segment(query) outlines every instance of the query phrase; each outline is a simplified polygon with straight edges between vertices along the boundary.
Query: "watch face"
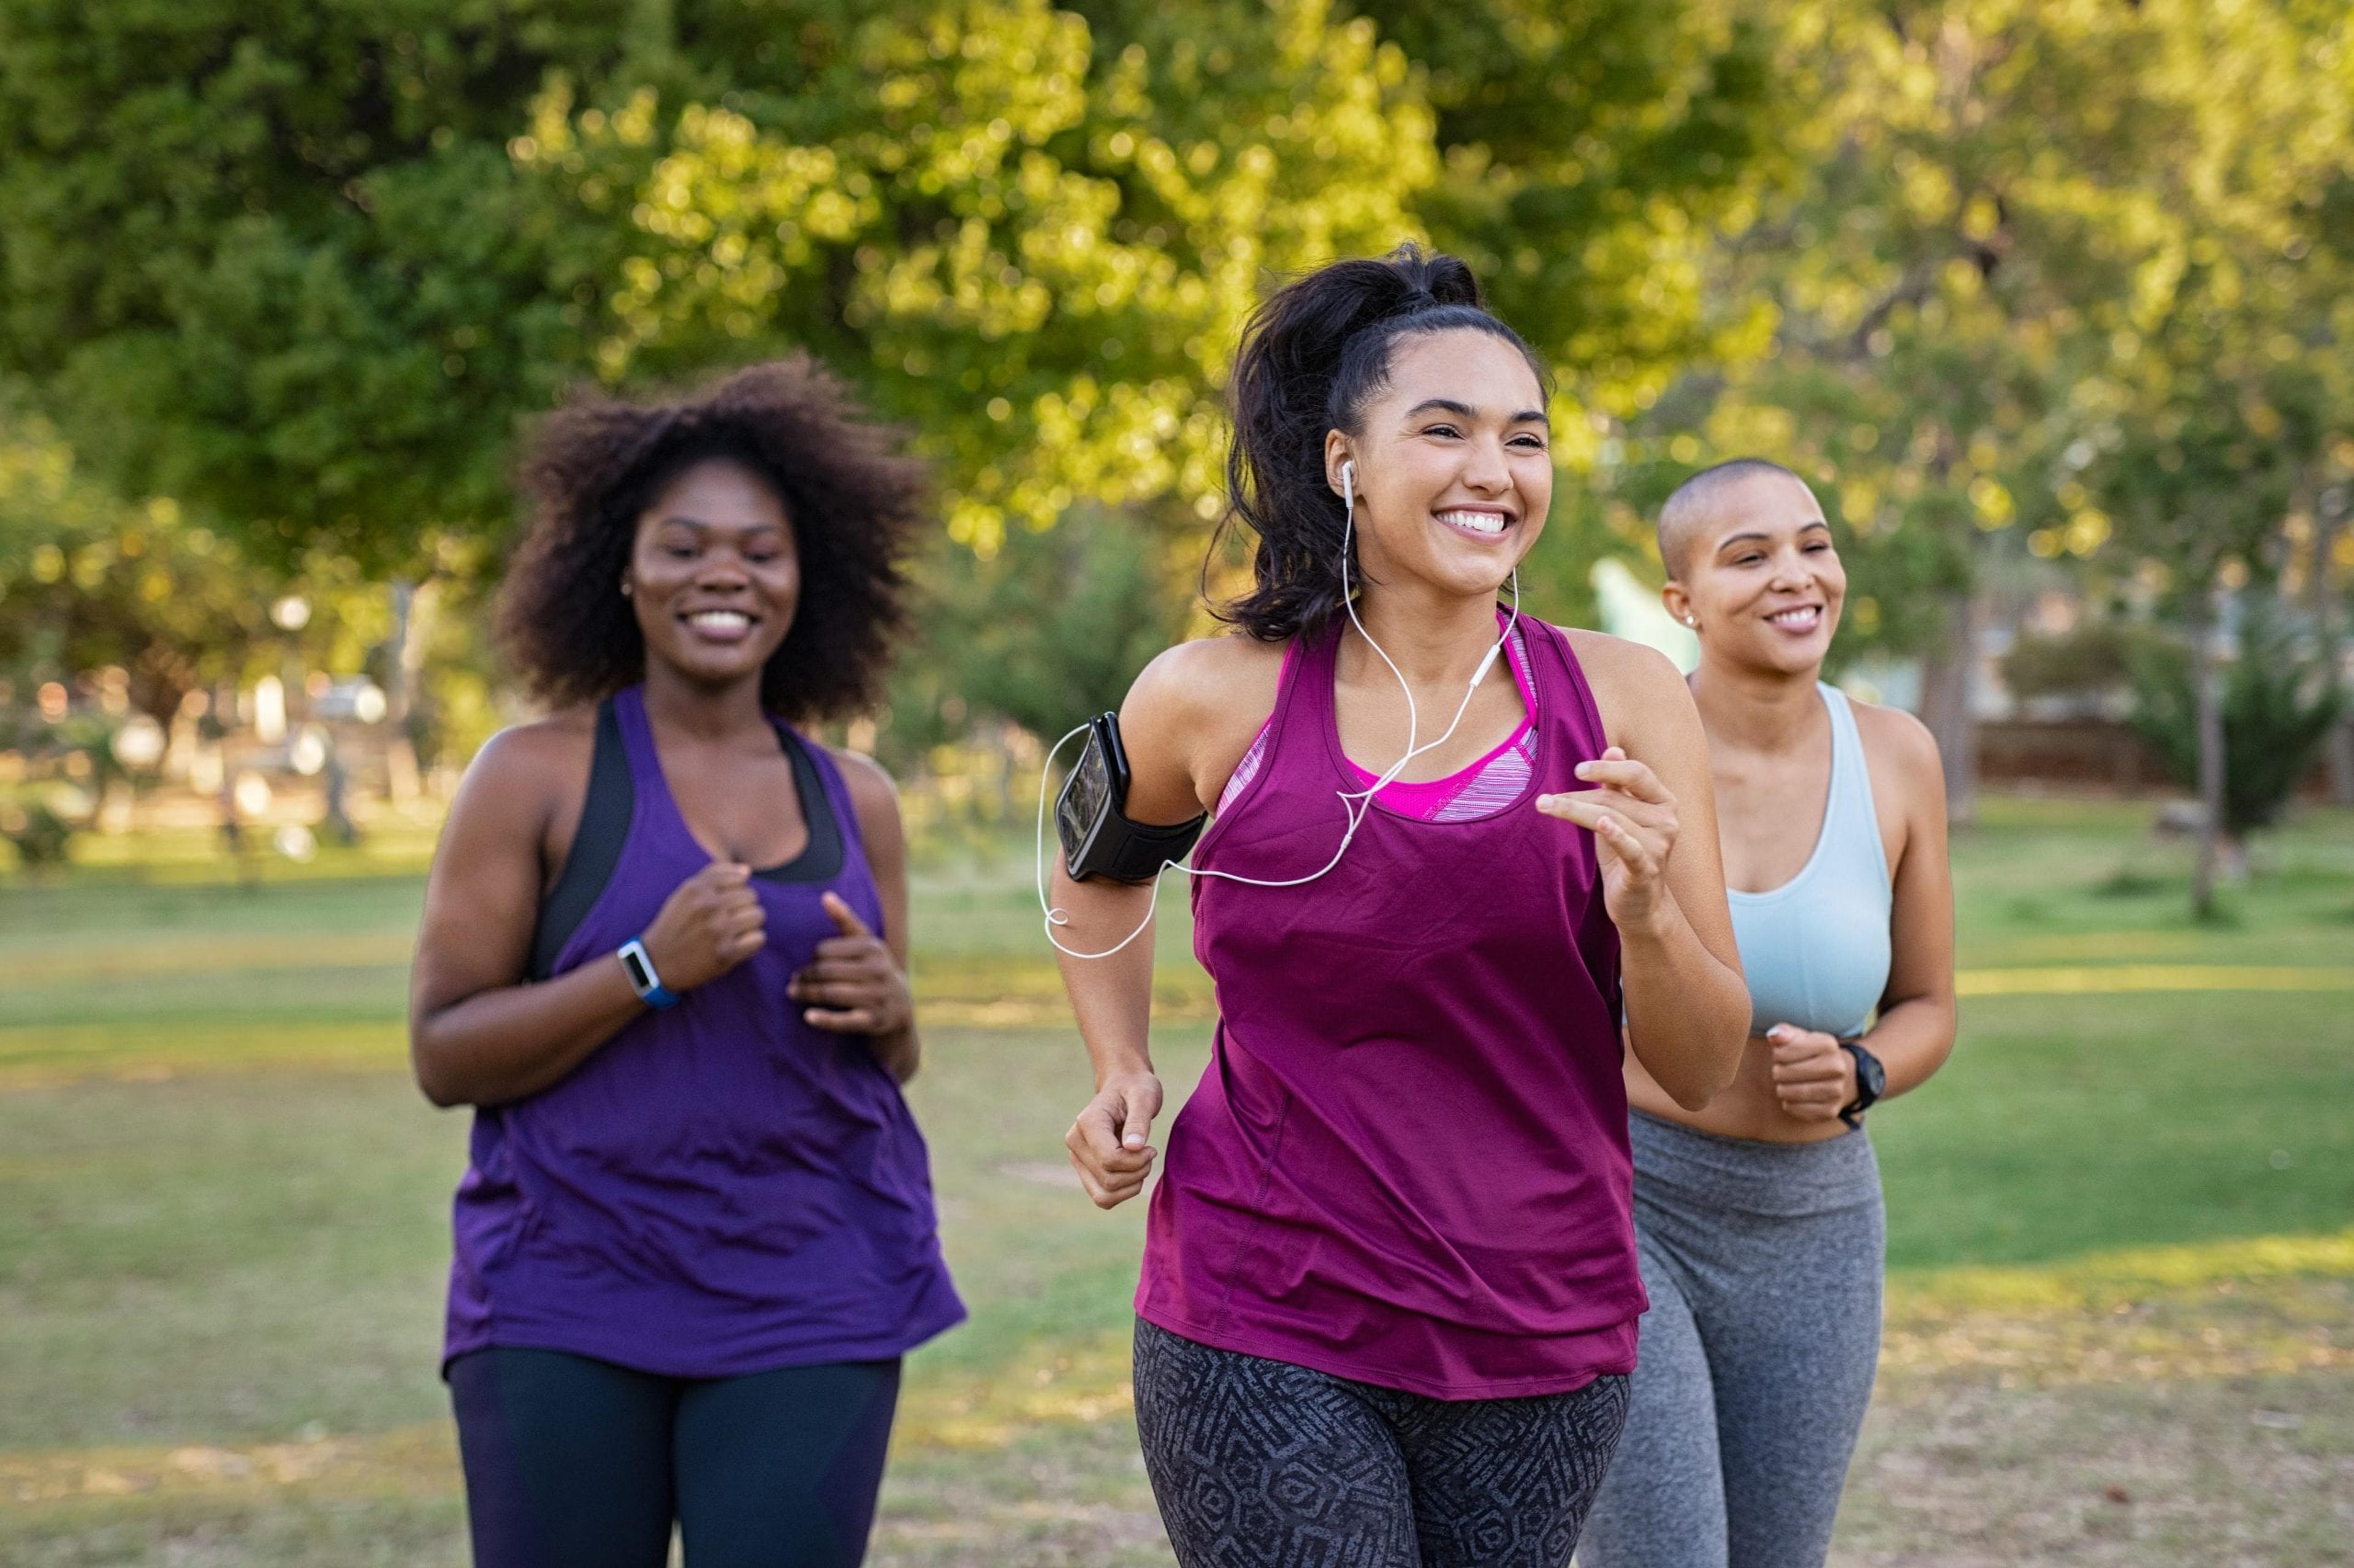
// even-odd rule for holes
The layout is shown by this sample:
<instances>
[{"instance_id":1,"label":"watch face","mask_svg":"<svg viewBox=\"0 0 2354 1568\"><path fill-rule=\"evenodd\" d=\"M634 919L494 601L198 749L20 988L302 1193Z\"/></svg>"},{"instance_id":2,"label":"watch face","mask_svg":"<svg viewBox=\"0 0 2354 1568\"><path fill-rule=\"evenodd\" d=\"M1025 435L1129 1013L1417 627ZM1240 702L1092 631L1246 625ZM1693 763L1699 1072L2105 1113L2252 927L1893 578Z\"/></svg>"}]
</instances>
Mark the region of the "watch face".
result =
<instances>
[{"instance_id":1,"label":"watch face","mask_svg":"<svg viewBox=\"0 0 2354 1568\"><path fill-rule=\"evenodd\" d=\"M1884 1065L1876 1058L1867 1054L1859 1058L1859 1081L1870 1096L1876 1099L1884 1093L1885 1076Z\"/></svg>"},{"instance_id":2,"label":"watch face","mask_svg":"<svg viewBox=\"0 0 2354 1568\"><path fill-rule=\"evenodd\" d=\"M652 989L653 980L643 959L634 948L623 952L620 956L633 988L642 994Z\"/></svg>"}]
</instances>

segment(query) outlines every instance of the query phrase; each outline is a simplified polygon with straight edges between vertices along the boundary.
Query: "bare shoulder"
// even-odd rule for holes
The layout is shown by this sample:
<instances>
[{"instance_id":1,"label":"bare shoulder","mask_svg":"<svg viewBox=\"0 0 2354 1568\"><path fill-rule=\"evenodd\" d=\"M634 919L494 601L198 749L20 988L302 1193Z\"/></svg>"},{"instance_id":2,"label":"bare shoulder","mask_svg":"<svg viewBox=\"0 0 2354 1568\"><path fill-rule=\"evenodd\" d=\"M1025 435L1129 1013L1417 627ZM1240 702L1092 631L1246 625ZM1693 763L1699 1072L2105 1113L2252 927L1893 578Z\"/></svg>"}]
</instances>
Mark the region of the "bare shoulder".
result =
<instances>
[{"instance_id":1,"label":"bare shoulder","mask_svg":"<svg viewBox=\"0 0 2354 1568\"><path fill-rule=\"evenodd\" d=\"M1260 641L1237 632L1180 643L1156 657L1137 677L1120 711L1120 727L1135 779L1131 796L1140 821L1177 821L1194 811L1214 809L1234 770L1275 708L1287 643Z\"/></svg>"},{"instance_id":2,"label":"bare shoulder","mask_svg":"<svg viewBox=\"0 0 2354 1568\"><path fill-rule=\"evenodd\" d=\"M878 762L864 754L828 746L822 747L835 764L853 803L863 822L886 816L896 817L898 799L895 780Z\"/></svg>"},{"instance_id":3,"label":"bare shoulder","mask_svg":"<svg viewBox=\"0 0 2354 1568\"><path fill-rule=\"evenodd\" d=\"M1668 656L1643 643L1602 632L1578 628L1557 628L1569 641L1574 652L1591 683L1599 677L1627 683L1632 687L1655 691L1682 684L1683 677Z\"/></svg>"},{"instance_id":4,"label":"bare shoulder","mask_svg":"<svg viewBox=\"0 0 2354 1568\"><path fill-rule=\"evenodd\" d=\"M529 843L536 853L560 859L568 845L570 827L586 795L594 747L597 719L594 707L581 706L497 732L482 747L469 766L450 812L443 844L464 846L460 858L501 853L500 845Z\"/></svg>"},{"instance_id":5,"label":"bare shoulder","mask_svg":"<svg viewBox=\"0 0 2354 1568\"><path fill-rule=\"evenodd\" d=\"M1943 798L1943 764L1935 736L1918 717L1902 709L1850 699L1849 704L1869 764L1902 782L1910 797L1923 800Z\"/></svg>"},{"instance_id":6,"label":"bare shoulder","mask_svg":"<svg viewBox=\"0 0 2354 1568\"><path fill-rule=\"evenodd\" d=\"M1697 714L1682 674L1666 655L1644 644L1602 632L1575 628L1561 628L1592 691L1605 727L1612 741L1634 752L1642 737L1670 736L1681 740L1700 732Z\"/></svg>"},{"instance_id":7,"label":"bare shoulder","mask_svg":"<svg viewBox=\"0 0 2354 1568\"><path fill-rule=\"evenodd\" d=\"M509 800L521 796L555 797L569 784L576 788L583 786L594 747L597 716L594 707L582 705L498 731L482 747L467 768L463 789L466 794L488 794Z\"/></svg>"},{"instance_id":8,"label":"bare shoulder","mask_svg":"<svg viewBox=\"0 0 2354 1568\"><path fill-rule=\"evenodd\" d=\"M1272 711L1288 642L1264 642L1237 632L1177 643L1159 655L1140 673L1122 708L1123 729L1139 725L1217 730L1239 726L1255 731Z\"/></svg>"}]
</instances>

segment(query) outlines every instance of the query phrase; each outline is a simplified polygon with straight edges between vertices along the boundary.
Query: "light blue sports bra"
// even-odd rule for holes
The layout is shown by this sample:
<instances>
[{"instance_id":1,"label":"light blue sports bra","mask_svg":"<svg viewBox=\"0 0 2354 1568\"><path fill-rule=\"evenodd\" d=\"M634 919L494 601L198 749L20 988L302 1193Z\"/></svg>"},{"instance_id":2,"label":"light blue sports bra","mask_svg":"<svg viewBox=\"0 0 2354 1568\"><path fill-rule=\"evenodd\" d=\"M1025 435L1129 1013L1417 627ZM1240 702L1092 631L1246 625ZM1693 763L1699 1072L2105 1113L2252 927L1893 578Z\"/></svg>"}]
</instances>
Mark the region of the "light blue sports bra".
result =
<instances>
[{"instance_id":1,"label":"light blue sports bra","mask_svg":"<svg viewBox=\"0 0 2354 1568\"><path fill-rule=\"evenodd\" d=\"M1861 1035L1886 988L1891 962L1892 883L1876 815L1866 761L1848 699L1838 688L1818 683L1832 726L1832 762L1829 794L1815 848L1800 872L1778 887L1762 893L1727 891L1738 949L1753 1002L1753 1033L1785 1022L1849 1039Z\"/></svg>"}]
</instances>

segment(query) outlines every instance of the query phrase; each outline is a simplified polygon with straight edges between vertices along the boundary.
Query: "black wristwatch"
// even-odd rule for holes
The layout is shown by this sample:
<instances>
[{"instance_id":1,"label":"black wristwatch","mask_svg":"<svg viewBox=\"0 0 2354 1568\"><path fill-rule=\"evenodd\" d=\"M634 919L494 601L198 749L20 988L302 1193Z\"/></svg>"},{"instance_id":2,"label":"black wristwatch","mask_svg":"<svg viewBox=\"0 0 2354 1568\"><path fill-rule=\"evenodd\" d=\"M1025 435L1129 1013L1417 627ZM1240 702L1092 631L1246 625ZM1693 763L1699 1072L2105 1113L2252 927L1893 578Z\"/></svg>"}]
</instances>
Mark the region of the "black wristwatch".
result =
<instances>
[{"instance_id":1,"label":"black wristwatch","mask_svg":"<svg viewBox=\"0 0 2354 1568\"><path fill-rule=\"evenodd\" d=\"M1850 1128L1861 1127L1860 1116L1885 1094L1885 1067L1874 1054L1856 1041L1840 1041L1840 1046L1855 1060L1857 1089L1855 1099L1838 1114Z\"/></svg>"}]
</instances>

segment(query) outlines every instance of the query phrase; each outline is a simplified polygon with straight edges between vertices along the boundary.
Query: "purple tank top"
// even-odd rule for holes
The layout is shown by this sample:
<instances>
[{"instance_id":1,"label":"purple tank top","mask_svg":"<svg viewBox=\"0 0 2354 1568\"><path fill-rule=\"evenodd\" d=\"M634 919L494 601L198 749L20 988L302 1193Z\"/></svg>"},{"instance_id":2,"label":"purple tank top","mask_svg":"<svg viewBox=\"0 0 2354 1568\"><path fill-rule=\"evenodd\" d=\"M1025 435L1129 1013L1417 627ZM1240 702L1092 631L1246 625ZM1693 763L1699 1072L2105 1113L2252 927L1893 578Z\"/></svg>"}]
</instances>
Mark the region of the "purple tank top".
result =
<instances>
[{"instance_id":1,"label":"purple tank top","mask_svg":"<svg viewBox=\"0 0 2354 1568\"><path fill-rule=\"evenodd\" d=\"M1563 632L1524 616L1537 741L1532 776L1519 795L1488 814L1461 821L1416 821L1374 804L1341 864L1314 883L1279 890L1204 877L1193 882L1196 953L1214 982L1219 1016L1210 1065L1167 1135L1165 1170L1153 1195L1137 1310L1147 1320L1200 1342L1447 1400L1556 1393L1633 1367L1642 1291L1631 1226L1631 1168L1618 1029L1618 942L1603 902L1592 835L1533 810L1535 794L1585 789L1571 770L1606 745L1590 692ZM1269 752L1256 777L1196 847L1193 865L1270 881L1307 874L1329 859L1345 826L1339 790L1355 787L1334 720L1335 633L1300 648L1278 695Z\"/></svg>"},{"instance_id":2,"label":"purple tank top","mask_svg":"<svg viewBox=\"0 0 2354 1568\"><path fill-rule=\"evenodd\" d=\"M883 916L848 791L830 757L779 726L811 820L811 851L752 879L767 915L767 946L726 975L631 1022L560 1082L524 1100L476 1112L469 1168L457 1192L444 1360L490 1345L561 1350L669 1376L723 1377L792 1366L896 1357L963 1318L938 1247L926 1148L897 1086L862 1040L809 1027L784 988L834 927L819 901L831 889L879 933ZM647 927L674 887L711 861L685 826L662 773L638 689L614 698L634 802L611 875L554 961L554 972L600 961Z\"/></svg>"}]
</instances>

